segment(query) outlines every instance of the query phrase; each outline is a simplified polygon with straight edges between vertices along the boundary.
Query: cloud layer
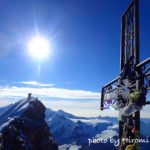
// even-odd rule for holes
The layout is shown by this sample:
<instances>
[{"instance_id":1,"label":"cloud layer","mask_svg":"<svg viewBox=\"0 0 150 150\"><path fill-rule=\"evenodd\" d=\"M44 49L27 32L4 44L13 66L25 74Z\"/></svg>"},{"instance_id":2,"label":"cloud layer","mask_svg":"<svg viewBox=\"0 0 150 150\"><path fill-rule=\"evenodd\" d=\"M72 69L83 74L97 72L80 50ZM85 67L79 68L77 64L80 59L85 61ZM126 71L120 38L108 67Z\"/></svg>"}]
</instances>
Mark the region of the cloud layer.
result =
<instances>
[{"instance_id":1,"label":"cloud layer","mask_svg":"<svg viewBox=\"0 0 150 150\"><path fill-rule=\"evenodd\" d=\"M50 87L55 85L53 84L47 83L43 83L35 81L25 81L21 82L18 82L25 85L35 86L42 87Z\"/></svg>"},{"instance_id":2,"label":"cloud layer","mask_svg":"<svg viewBox=\"0 0 150 150\"><path fill-rule=\"evenodd\" d=\"M0 107L13 103L17 101L26 97L28 93L32 93L34 97L35 96L40 98L39 99L44 103L46 107L56 110L62 109L68 112L72 113L76 115L89 117L90 116L100 116L98 115L105 116L110 116L114 117L118 116L118 112L116 111L108 110L100 111L100 93L91 91L81 90L74 90L70 89L60 88L53 87L53 84L41 83L40 83L36 81L28 81L24 82L20 82L22 86L0 86ZM149 118L149 111L150 106L146 106L141 112L141 117L148 118Z\"/></svg>"},{"instance_id":3,"label":"cloud layer","mask_svg":"<svg viewBox=\"0 0 150 150\"><path fill-rule=\"evenodd\" d=\"M98 116L99 114L100 94L100 93L90 91L82 90L76 90L61 88L51 87L53 86L52 84L40 83L36 81L28 81L24 82L19 82L19 85L21 84L21 86L2 86L0 88L0 107L3 106L13 103L17 101L26 97L28 93L32 93L34 97L39 97L40 100L44 103L46 107L56 110L62 109L73 114L81 116Z\"/></svg>"},{"instance_id":4,"label":"cloud layer","mask_svg":"<svg viewBox=\"0 0 150 150\"><path fill-rule=\"evenodd\" d=\"M100 93L92 92L93 91L79 90L75 90L59 88L49 87L38 87L40 88L34 87L24 87L10 86L4 87L6 86L1 86L0 89L0 97L2 98L13 97L24 97L29 93L33 93L33 95L40 97L50 98L54 97L53 98L72 99L90 99L99 100L100 98ZM40 86L40 85L45 86L45 84L39 83L33 82L32 83L32 85L34 83L34 85L36 84ZM26 82L27 84L31 84L31 83L31 82ZM46 86L48 86L47 83Z\"/></svg>"}]
</instances>

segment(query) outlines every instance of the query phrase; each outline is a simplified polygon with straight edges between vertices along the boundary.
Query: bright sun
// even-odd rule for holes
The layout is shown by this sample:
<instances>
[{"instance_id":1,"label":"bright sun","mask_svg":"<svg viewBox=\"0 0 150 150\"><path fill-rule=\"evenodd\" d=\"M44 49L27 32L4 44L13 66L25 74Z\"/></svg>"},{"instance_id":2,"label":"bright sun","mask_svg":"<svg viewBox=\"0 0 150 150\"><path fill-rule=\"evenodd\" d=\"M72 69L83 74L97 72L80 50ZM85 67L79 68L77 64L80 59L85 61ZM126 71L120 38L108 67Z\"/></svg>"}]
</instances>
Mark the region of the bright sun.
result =
<instances>
[{"instance_id":1,"label":"bright sun","mask_svg":"<svg viewBox=\"0 0 150 150\"><path fill-rule=\"evenodd\" d=\"M50 49L49 45L49 41L45 38L41 36L37 36L35 37L34 37L29 41L28 45L28 49L31 56L36 59L40 60L46 58L48 56Z\"/></svg>"}]
</instances>

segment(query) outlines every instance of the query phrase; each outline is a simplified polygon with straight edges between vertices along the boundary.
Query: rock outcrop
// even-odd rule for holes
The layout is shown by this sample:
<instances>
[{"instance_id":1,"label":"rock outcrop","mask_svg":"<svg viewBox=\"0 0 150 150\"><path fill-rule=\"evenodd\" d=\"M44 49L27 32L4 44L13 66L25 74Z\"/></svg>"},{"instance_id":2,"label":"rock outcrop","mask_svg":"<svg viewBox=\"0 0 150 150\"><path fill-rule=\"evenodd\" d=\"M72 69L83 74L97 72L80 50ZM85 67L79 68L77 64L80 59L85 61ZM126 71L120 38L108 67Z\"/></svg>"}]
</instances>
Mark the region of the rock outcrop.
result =
<instances>
[{"instance_id":1,"label":"rock outcrop","mask_svg":"<svg viewBox=\"0 0 150 150\"><path fill-rule=\"evenodd\" d=\"M45 107L37 98L32 98L30 94L24 103L24 105L19 109L22 109L19 114L19 115L11 117L7 123L3 124L1 130L0 141L1 145L0 146L0 150L58 150L58 147L50 132L49 133L49 128L45 121L45 112L46 108ZM20 105L16 106L19 107L19 106Z\"/></svg>"}]
</instances>

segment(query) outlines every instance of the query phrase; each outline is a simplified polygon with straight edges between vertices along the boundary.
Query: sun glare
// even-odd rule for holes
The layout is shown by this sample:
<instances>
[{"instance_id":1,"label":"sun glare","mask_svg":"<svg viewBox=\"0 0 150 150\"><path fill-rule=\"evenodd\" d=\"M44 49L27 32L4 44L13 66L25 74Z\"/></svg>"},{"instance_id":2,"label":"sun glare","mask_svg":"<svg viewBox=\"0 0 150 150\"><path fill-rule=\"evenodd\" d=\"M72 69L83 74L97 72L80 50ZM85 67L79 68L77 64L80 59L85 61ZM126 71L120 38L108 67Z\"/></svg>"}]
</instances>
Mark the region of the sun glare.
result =
<instances>
[{"instance_id":1,"label":"sun glare","mask_svg":"<svg viewBox=\"0 0 150 150\"><path fill-rule=\"evenodd\" d=\"M28 45L28 49L31 56L36 59L40 60L46 58L48 55L50 50L49 41L45 38L41 36L35 36L37 37L33 37L29 42Z\"/></svg>"}]
</instances>

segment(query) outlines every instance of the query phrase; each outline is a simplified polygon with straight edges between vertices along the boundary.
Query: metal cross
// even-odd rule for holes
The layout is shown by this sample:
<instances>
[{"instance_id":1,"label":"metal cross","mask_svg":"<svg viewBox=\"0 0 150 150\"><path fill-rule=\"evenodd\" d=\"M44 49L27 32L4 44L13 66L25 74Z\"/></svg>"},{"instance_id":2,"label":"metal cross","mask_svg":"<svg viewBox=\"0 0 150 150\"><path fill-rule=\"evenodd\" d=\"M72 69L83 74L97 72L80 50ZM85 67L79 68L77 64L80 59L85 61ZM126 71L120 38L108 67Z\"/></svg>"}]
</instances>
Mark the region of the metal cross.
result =
<instances>
[{"instance_id":1,"label":"metal cross","mask_svg":"<svg viewBox=\"0 0 150 150\"><path fill-rule=\"evenodd\" d=\"M121 116L119 120L119 137L120 141L119 150L124 150L129 144L128 142L124 141L124 137L132 139L140 138L140 111L142 107L150 103L150 102L146 100L146 95L150 88L150 57L142 62L139 62L140 58L139 53L139 0L133 0L130 5L127 9L122 17L122 29L121 42L120 53L121 51L120 58L120 75L115 79L109 83L102 87L101 94L101 110L111 108L118 109ZM133 100L139 93L139 98L138 102L132 103L134 101L130 102L131 97ZM139 149L140 149L140 143L134 143L133 141L132 145ZM127 108L128 112L124 110ZM129 132L132 130L132 133ZM115 104L115 107L111 107L114 106ZM140 94L141 91L141 96Z\"/></svg>"}]
</instances>

